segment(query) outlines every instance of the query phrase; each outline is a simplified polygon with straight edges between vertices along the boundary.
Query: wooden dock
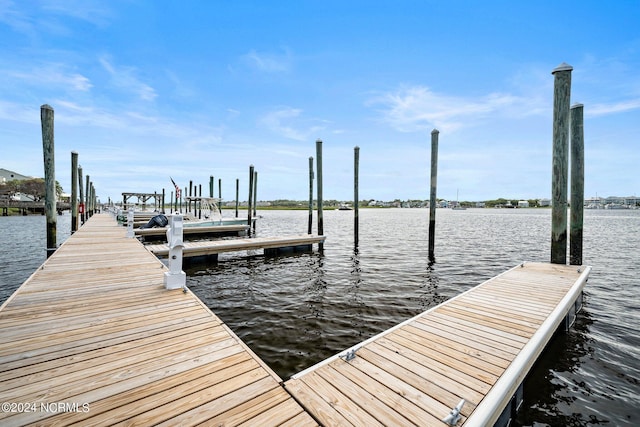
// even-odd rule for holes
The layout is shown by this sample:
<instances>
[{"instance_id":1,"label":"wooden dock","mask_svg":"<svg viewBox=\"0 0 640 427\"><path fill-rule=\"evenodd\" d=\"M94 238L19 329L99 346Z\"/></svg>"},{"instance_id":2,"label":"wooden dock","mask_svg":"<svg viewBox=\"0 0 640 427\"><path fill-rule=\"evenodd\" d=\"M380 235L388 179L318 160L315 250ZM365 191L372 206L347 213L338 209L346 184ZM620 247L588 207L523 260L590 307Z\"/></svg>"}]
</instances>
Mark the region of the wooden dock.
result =
<instances>
[{"instance_id":1,"label":"wooden dock","mask_svg":"<svg viewBox=\"0 0 640 427\"><path fill-rule=\"evenodd\" d=\"M309 235L305 235L278 237L259 237L242 239L190 242L184 242L183 257L188 257L210 255L214 255L226 252L234 252L264 249L267 255L269 250L282 251L286 251L290 248L300 248L304 250L310 250L313 244L317 244L324 241L326 236ZM160 257L167 257L169 253L169 249L167 244L150 244L145 246L149 251Z\"/></svg>"},{"instance_id":2,"label":"wooden dock","mask_svg":"<svg viewBox=\"0 0 640 427\"><path fill-rule=\"evenodd\" d=\"M284 382L190 291L164 289L165 266L135 238L126 238L126 230L107 214L94 215L75 233L0 307L0 425L159 425L356 426L446 426L442 420L464 399L457 427L506 425L523 380L555 331L568 319L574 318L591 268L540 263L524 263L452 299L312 367Z\"/></svg>"},{"instance_id":3,"label":"wooden dock","mask_svg":"<svg viewBox=\"0 0 640 427\"><path fill-rule=\"evenodd\" d=\"M0 426L81 424L94 426L120 423L128 425L193 425L205 423L212 425L271 425L312 426L317 424L281 386L281 379L270 369L190 291L163 289L164 265L135 239L125 237L126 232L108 213L93 216L50 257L0 308Z\"/></svg>"},{"instance_id":4,"label":"wooden dock","mask_svg":"<svg viewBox=\"0 0 640 427\"><path fill-rule=\"evenodd\" d=\"M185 236L190 235L227 235L231 234L240 235L246 235L250 227L247 225L223 225L217 226L209 226L195 227L191 226L183 227L183 233ZM162 237L163 235L166 241L166 236L167 228L162 228L159 227L155 228L143 228L145 229L138 228L134 229L134 234L138 236L148 237L151 236L157 236Z\"/></svg>"},{"instance_id":5,"label":"wooden dock","mask_svg":"<svg viewBox=\"0 0 640 427\"><path fill-rule=\"evenodd\" d=\"M443 419L464 399L458 426L492 426L508 420L511 415L512 399L531 367L554 333L581 303L581 293L590 272L590 267L567 266L554 264L527 263L510 270L420 315L296 375L284 384L286 388L321 424L329 426L347 425L444 426Z\"/></svg>"}]
</instances>

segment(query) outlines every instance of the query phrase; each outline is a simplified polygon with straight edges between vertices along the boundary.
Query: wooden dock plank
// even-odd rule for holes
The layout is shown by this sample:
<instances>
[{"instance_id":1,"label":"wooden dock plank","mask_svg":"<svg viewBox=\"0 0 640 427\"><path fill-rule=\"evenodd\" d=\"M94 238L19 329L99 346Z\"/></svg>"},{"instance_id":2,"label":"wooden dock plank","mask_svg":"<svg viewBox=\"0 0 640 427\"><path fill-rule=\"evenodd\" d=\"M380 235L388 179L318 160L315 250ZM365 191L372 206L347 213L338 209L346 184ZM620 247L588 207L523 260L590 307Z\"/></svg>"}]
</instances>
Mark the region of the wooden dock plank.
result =
<instances>
[{"instance_id":1,"label":"wooden dock plank","mask_svg":"<svg viewBox=\"0 0 640 427\"><path fill-rule=\"evenodd\" d=\"M441 420L463 399L462 419L457 426L492 425L566 314L586 282L590 268L539 263L526 263L508 271L456 297L294 376L284 385L308 411L324 424L332 425L336 412L357 425L366 425L379 414L371 408L371 395L384 404L384 409L395 413L387 414L385 425L404 425L398 416L406 417L406 424L443 425ZM318 398L310 390L320 386L319 378L324 382L320 398L329 404L317 409ZM417 413L401 403L400 396L420 408ZM349 360L344 356L355 350L355 358ZM350 387L344 382L345 375L352 382ZM349 407L345 406L342 399L349 399ZM363 390L352 390L355 384ZM355 407L359 410L347 413Z\"/></svg>"},{"instance_id":2,"label":"wooden dock plank","mask_svg":"<svg viewBox=\"0 0 640 427\"><path fill-rule=\"evenodd\" d=\"M239 423L257 419L275 424L298 420L303 426L317 424L281 386L281 379L270 369L190 291L163 289L165 266L136 239L124 237L127 231L106 213L92 217L51 256L0 308L0 396L7 402L35 402L34 412L0 412L0 422L3 426L84 424L89 425L177 423L199 423L221 414L233 415ZM51 403L77 406L75 411L42 411Z\"/></svg>"}]
</instances>

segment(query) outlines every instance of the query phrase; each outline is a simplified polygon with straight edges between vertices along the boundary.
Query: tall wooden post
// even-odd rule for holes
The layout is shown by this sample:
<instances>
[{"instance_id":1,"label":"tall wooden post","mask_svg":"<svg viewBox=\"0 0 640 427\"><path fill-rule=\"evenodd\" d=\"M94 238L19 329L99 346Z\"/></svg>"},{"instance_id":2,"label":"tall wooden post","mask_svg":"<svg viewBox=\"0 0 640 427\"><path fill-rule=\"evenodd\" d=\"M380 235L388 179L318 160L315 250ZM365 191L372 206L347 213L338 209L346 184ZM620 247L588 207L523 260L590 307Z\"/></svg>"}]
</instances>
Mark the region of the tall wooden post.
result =
<instances>
[{"instance_id":1,"label":"tall wooden post","mask_svg":"<svg viewBox=\"0 0 640 427\"><path fill-rule=\"evenodd\" d=\"M359 178L359 148L357 145L354 149L354 245L357 249L359 242Z\"/></svg>"},{"instance_id":2,"label":"tall wooden post","mask_svg":"<svg viewBox=\"0 0 640 427\"><path fill-rule=\"evenodd\" d=\"M235 217L238 218L238 213L239 195L239 179L236 179L236 188L235 207Z\"/></svg>"},{"instance_id":3,"label":"tall wooden post","mask_svg":"<svg viewBox=\"0 0 640 427\"><path fill-rule=\"evenodd\" d=\"M84 196L83 183L83 168L80 166L78 166L78 179L79 197L79 201L82 206L82 211L80 215L81 224L84 224L85 220Z\"/></svg>"},{"instance_id":4,"label":"tall wooden post","mask_svg":"<svg viewBox=\"0 0 640 427\"><path fill-rule=\"evenodd\" d=\"M41 106L41 121L43 148L45 189L46 238L46 245L47 257L51 256L56 249L57 217L56 207L57 202L56 197L55 165L54 152L54 109L50 106L46 104Z\"/></svg>"},{"instance_id":5,"label":"tall wooden post","mask_svg":"<svg viewBox=\"0 0 640 427\"><path fill-rule=\"evenodd\" d=\"M253 193L253 217L257 217L257 190L258 172L256 171L254 172ZM256 228L256 224L254 220L253 225L253 232L255 233Z\"/></svg>"},{"instance_id":6,"label":"tall wooden post","mask_svg":"<svg viewBox=\"0 0 640 427\"><path fill-rule=\"evenodd\" d=\"M76 232L78 227L78 153L72 150L71 155L71 234Z\"/></svg>"},{"instance_id":7,"label":"tall wooden post","mask_svg":"<svg viewBox=\"0 0 640 427\"><path fill-rule=\"evenodd\" d=\"M431 133L431 164L430 187L430 206L428 248L428 256L430 260L434 260L435 256L434 252L435 242L436 209L437 179L438 151L438 143L439 131L435 128Z\"/></svg>"},{"instance_id":8,"label":"tall wooden post","mask_svg":"<svg viewBox=\"0 0 640 427\"><path fill-rule=\"evenodd\" d=\"M214 196L214 176L210 176L209 185L209 197L213 198Z\"/></svg>"},{"instance_id":9,"label":"tall wooden post","mask_svg":"<svg viewBox=\"0 0 640 427\"><path fill-rule=\"evenodd\" d=\"M247 203L248 205L248 226L251 227L252 225L252 208L253 190L254 170L254 166L250 164L249 179L249 194Z\"/></svg>"},{"instance_id":10,"label":"tall wooden post","mask_svg":"<svg viewBox=\"0 0 640 427\"><path fill-rule=\"evenodd\" d=\"M219 203L218 207L220 215L222 216L222 203L221 184L221 178L219 178L218 181L218 193Z\"/></svg>"},{"instance_id":11,"label":"tall wooden post","mask_svg":"<svg viewBox=\"0 0 640 427\"><path fill-rule=\"evenodd\" d=\"M165 197L166 195L164 187L162 190L162 196L161 213L163 214L167 213L165 211Z\"/></svg>"},{"instance_id":12,"label":"tall wooden post","mask_svg":"<svg viewBox=\"0 0 640 427\"><path fill-rule=\"evenodd\" d=\"M90 175L87 174L85 178L85 218L87 221L90 217Z\"/></svg>"},{"instance_id":13,"label":"tall wooden post","mask_svg":"<svg viewBox=\"0 0 640 427\"><path fill-rule=\"evenodd\" d=\"M318 227L318 235L323 235L323 202L322 179L322 140L318 139L316 142L316 154L317 186L317 191ZM319 244L319 251L322 252L323 250L323 244L321 241Z\"/></svg>"},{"instance_id":14,"label":"tall wooden post","mask_svg":"<svg viewBox=\"0 0 640 427\"><path fill-rule=\"evenodd\" d=\"M574 68L563 62L560 66L553 70L554 80L553 129L552 189L552 225L551 248L551 263L560 264L566 264L567 250L567 204L568 182L568 151L570 106L571 72Z\"/></svg>"},{"instance_id":15,"label":"tall wooden post","mask_svg":"<svg viewBox=\"0 0 640 427\"><path fill-rule=\"evenodd\" d=\"M309 193L308 216L308 234L312 234L313 209L313 183L314 179L313 164L313 157L309 157Z\"/></svg>"},{"instance_id":16,"label":"tall wooden post","mask_svg":"<svg viewBox=\"0 0 640 427\"><path fill-rule=\"evenodd\" d=\"M583 117L583 104L577 104L571 107L571 145L571 158L570 162L571 166L570 217L570 265L582 265L583 231L584 187L584 140Z\"/></svg>"}]
</instances>

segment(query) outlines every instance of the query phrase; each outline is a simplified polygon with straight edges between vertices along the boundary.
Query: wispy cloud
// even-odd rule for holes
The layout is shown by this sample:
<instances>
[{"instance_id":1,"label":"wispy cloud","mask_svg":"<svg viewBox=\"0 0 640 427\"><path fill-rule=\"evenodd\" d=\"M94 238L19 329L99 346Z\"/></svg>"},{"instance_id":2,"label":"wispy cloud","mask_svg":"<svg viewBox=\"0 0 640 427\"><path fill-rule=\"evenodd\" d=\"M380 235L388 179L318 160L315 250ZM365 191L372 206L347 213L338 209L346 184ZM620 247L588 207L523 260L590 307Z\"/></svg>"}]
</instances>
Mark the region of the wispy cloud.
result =
<instances>
[{"instance_id":1,"label":"wispy cloud","mask_svg":"<svg viewBox=\"0 0 640 427\"><path fill-rule=\"evenodd\" d=\"M260 119L260 123L273 132L278 134L286 138L301 141L307 141L317 135L321 131L325 129L325 126L318 124L320 121L316 119L305 119L301 117L302 110L300 109L286 107L268 113Z\"/></svg>"},{"instance_id":2,"label":"wispy cloud","mask_svg":"<svg viewBox=\"0 0 640 427\"><path fill-rule=\"evenodd\" d=\"M250 67L262 72L271 73L281 73L290 71L293 62L293 58L289 50L285 49L284 53L272 53L258 52L254 50L249 51L248 53L242 56L242 61Z\"/></svg>"},{"instance_id":3,"label":"wispy cloud","mask_svg":"<svg viewBox=\"0 0 640 427\"><path fill-rule=\"evenodd\" d=\"M71 89L77 91L86 92L90 90L93 86L89 78L79 73L68 70L66 65L62 64L48 63L50 64L44 64L32 70L27 71L17 70L6 70L7 76L20 80L28 84L34 84L40 86L45 86L49 87L54 86L62 88L64 90Z\"/></svg>"},{"instance_id":4,"label":"wispy cloud","mask_svg":"<svg viewBox=\"0 0 640 427\"><path fill-rule=\"evenodd\" d=\"M99 60L104 69L110 74L113 84L117 87L131 92L141 99L147 101L153 101L157 96L155 89L138 79L136 75L137 71L136 67L116 67L108 56L104 55L99 58Z\"/></svg>"},{"instance_id":5,"label":"wispy cloud","mask_svg":"<svg viewBox=\"0 0 640 427\"><path fill-rule=\"evenodd\" d=\"M640 109L640 99L630 99L632 100L621 101L616 103L606 104L595 104L591 106L585 106L585 115L588 117L594 117L627 112Z\"/></svg>"},{"instance_id":6,"label":"wispy cloud","mask_svg":"<svg viewBox=\"0 0 640 427\"><path fill-rule=\"evenodd\" d=\"M527 107L530 101L514 95L503 93L494 93L477 98L468 98L437 93L424 86L410 86L396 91L383 94L368 100L367 105L382 105L381 111L383 120L399 131L404 132L420 131L436 127L441 130L452 131L474 124L478 120L495 114L514 115L514 109L519 109L519 114L523 116L538 110Z\"/></svg>"}]
</instances>

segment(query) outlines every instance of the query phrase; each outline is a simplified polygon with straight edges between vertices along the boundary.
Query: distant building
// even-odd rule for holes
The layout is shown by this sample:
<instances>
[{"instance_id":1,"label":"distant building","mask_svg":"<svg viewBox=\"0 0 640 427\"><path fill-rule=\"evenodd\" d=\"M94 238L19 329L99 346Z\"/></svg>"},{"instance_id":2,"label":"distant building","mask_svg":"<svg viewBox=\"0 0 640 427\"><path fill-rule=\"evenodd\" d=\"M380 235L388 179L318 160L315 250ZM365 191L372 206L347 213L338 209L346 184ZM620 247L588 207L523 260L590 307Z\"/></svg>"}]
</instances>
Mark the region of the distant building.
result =
<instances>
[{"instance_id":1,"label":"distant building","mask_svg":"<svg viewBox=\"0 0 640 427\"><path fill-rule=\"evenodd\" d=\"M529 208L529 202L525 200L522 200L518 201L518 208Z\"/></svg>"},{"instance_id":2,"label":"distant building","mask_svg":"<svg viewBox=\"0 0 640 427\"><path fill-rule=\"evenodd\" d=\"M34 179L34 177L27 176L19 174L19 173L0 168L0 184L5 184L10 181L17 180L23 180Z\"/></svg>"},{"instance_id":3,"label":"distant building","mask_svg":"<svg viewBox=\"0 0 640 427\"><path fill-rule=\"evenodd\" d=\"M537 200L540 207L547 207L551 206L551 200L546 198L545 198Z\"/></svg>"},{"instance_id":4,"label":"distant building","mask_svg":"<svg viewBox=\"0 0 640 427\"><path fill-rule=\"evenodd\" d=\"M485 208L485 202L476 202L475 206L477 207L475 208Z\"/></svg>"}]
</instances>

